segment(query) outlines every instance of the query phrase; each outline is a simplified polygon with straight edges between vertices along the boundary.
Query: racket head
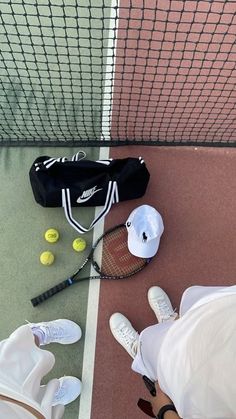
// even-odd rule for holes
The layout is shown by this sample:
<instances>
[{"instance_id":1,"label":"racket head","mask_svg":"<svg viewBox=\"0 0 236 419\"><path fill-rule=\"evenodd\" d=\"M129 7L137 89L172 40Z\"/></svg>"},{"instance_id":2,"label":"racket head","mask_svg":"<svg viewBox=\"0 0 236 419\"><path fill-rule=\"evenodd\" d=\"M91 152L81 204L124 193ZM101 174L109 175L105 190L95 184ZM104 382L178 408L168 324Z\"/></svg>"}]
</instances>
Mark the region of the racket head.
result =
<instances>
[{"instance_id":1,"label":"racket head","mask_svg":"<svg viewBox=\"0 0 236 419\"><path fill-rule=\"evenodd\" d=\"M147 266L151 259L139 258L130 253L127 244L128 239L127 230L125 224L120 224L105 232L96 242L93 247L93 251L91 255L91 259L94 269L102 278L115 279L121 279L129 277L137 273Z\"/></svg>"}]
</instances>

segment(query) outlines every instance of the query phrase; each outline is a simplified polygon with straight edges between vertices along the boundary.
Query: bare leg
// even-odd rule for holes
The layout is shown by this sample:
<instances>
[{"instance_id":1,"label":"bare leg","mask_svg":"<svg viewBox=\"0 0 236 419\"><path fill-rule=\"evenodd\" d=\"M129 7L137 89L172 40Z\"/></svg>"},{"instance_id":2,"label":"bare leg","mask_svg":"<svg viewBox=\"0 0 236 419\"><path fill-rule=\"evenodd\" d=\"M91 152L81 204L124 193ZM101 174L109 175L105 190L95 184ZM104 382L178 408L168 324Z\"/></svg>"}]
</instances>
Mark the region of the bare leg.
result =
<instances>
[{"instance_id":1,"label":"bare leg","mask_svg":"<svg viewBox=\"0 0 236 419\"><path fill-rule=\"evenodd\" d=\"M38 337L34 335L34 338L36 346L40 347L38 346L40 346L39 338Z\"/></svg>"}]
</instances>

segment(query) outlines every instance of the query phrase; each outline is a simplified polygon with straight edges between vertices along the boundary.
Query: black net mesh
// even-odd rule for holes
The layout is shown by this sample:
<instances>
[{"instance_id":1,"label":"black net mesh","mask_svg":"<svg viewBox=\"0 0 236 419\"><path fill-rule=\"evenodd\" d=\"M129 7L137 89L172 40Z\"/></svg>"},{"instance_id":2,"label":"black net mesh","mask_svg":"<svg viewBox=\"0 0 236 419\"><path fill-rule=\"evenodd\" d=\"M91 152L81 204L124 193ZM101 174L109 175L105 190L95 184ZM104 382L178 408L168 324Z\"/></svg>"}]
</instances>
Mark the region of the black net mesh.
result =
<instances>
[{"instance_id":1,"label":"black net mesh","mask_svg":"<svg viewBox=\"0 0 236 419\"><path fill-rule=\"evenodd\" d=\"M1 45L0 50L0 145L74 145L161 144L191 144L232 146L236 144L236 41L236 2L223 0L41 0L0 0Z\"/></svg>"}]
</instances>

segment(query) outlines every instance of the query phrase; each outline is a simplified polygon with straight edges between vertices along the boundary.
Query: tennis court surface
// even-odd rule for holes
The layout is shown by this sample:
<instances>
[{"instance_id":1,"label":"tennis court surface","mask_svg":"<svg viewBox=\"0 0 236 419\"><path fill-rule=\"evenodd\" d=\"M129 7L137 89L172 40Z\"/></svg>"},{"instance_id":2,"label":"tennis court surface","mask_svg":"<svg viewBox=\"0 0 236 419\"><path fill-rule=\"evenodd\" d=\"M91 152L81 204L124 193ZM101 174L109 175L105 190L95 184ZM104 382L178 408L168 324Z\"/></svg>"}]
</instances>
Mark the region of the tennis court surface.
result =
<instances>
[{"instance_id":1,"label":"tennis court surface","mask_svg":"<svg viewBox=\"0 0 236 419\"><path fill-rule=\"evenodd\" d=\"M191 285L235 285L235 260L236 244L235 235L236 227L234 216L236 208L235 187L236 165L235 167L236 152L232 150L193 148L177 149L147 148L132 149L132 156L138 153L144 157L151 173L151 178L147 193L140 201L156 207L163 217L165 228L158 253L147 269L133 278L121 283L101 283L99 305L93 393L92 418L143 418L143 413L135 406L139 397L148 397L140 377L130 370L131 358L114 339L109 330L108 323L111 314L118 311L126 315L132 322L135 328L139 331L155 322L155 317L147 302L147 290L153 285L158 285L164 288L172 300L174 307L178 307L182 292ZM127 219L129 213L141 203L129 201L114 207L107 219L107 226ZM110 152L115 158L130 154L130 148L121 149Z\"/></svg>"},{"instance_id":2,"label":"tennis court surface","mask_svg":"<svg viewBox=\"0 0 236 419\"><path fill-rule=\"evenodd\" d=\"M80 403L75 402L66 410L65 419L135 418L143 416L136 406L137 399L141 396L147 396L139 377L130 371L130 358L115 341L109 330L109 317L113 312L120 311L130 318L138 331L155 322L155 317L148 306L146 294L149 287L156 284L162 286L169 294L177 308L183 290L192 284L213 285L230 285L235 283L235 253L236 249L235 232L235 215L236 205L235 194L236 150L197 148L123 147L110 150L110 156L117 158L143 155L151 176L147 191L143 198L114 205L105 222L105 229L124 221L135 207L145 203L156 207L163 217L165 228L158 253L150 265L142 272L127 280L119 281L84 282L63 292L37 308L31 306L29 299L71 274L84 255L78 257L70 246L76 234L65 219L61 209L45 209L35 204L28 179L28 170L33 160L43 150L34 148L1 150L1 253L2 257L1 278L2 283L1 302L1 339L5 338L12 330L27 321L37 321L65 317L77 321L83 329L83 338L79 343L68 347L52 345L51 350L56 354L56 365L50 377L72 374L82 377L84 385ZM56 255L56 262L50 267L43 267L38 260L40 252L48 248L43 238L44 231L51 226L59 229L61 237L58 243L49 247ZM86 224L93 216L93 209L75 209L75 215ZM97 158L101 152L107 153L107 150L85 150L90 158ZM85 234L88 245L92 243L92 234ZM63 156L74 150L60 149ZM93 231L98 235L102 231ZM58 150L50 149L51 153Z\"/></svg>"}]
</instances>

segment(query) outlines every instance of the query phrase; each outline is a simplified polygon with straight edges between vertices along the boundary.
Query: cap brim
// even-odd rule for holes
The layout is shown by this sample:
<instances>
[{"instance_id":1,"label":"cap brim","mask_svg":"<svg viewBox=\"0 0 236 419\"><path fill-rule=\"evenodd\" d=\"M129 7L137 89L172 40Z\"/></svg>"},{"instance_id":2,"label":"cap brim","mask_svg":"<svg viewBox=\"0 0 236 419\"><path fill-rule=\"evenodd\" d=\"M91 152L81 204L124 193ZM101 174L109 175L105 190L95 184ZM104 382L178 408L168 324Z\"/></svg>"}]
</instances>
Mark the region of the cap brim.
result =
<instances>
[{"instance_id":1,"label":"cap brim","mask_svg":"<svg viewBox=\"0 0 236 419\"><path fill-rule=\"evenodd\" d=\"M130 252L131 253L135 256L143 258L150 258L154 256L157 252L159 247L160 241L160 237L152 240L150 240L144 243L140 242L140 240L137 240L136 236L129 232L128 237L128 248Z\"/></svg>"}]
</instances>

